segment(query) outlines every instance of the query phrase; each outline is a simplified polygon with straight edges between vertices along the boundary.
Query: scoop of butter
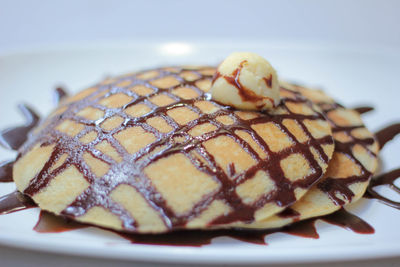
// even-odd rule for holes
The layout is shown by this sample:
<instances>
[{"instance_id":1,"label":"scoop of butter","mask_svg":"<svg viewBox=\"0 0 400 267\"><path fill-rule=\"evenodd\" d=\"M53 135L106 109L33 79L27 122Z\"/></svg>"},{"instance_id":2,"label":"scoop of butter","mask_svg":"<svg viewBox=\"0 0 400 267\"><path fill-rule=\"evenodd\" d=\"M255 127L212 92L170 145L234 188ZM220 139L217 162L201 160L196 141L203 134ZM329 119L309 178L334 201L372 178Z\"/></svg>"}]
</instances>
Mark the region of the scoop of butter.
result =
<instances>
[{"instance_id":1,"label":"scoop of butter","mask_svg":"<svg viewBox=\"0 0 400 267\"><path fill-rule=\"evenodd\" d=\"M280 101L278 78L276 72L269 62L262 57L254 53L246 52L235 52L228 56L219 66L215 75L210 92L212 99L221 103L227 105L240 109L253 110L260 110L271 109L277 106Z\"/></svg>"}]
</instances>

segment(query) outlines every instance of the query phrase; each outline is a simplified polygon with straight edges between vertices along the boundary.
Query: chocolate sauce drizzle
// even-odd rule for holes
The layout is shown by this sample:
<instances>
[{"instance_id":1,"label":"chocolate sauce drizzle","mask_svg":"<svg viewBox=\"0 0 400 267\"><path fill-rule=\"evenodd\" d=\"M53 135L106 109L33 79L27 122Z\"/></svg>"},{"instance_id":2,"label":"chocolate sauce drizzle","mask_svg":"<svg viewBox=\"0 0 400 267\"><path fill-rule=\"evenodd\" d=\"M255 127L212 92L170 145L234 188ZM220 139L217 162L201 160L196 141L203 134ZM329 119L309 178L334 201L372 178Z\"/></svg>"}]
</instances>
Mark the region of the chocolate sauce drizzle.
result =
<instances>
[{"instance_id":1,"label":"chocolate sauce drizzle","mask_svg":"<svg viewBox=\"0 0 400 267\"><path fill-rule=\"evenodd\" d=\"M354 110L360 114L364 114L370 112L374 110L374 108L370 106L362 106L358 107L352 109Z\"/></svg>"},{"instance_id":2,"label":"chocolate sauce drizzle","mask_svg":"<svg viewBox=\"0 0 400 267\"><path fill-rule=\"evenodd\" d=\"M39 123L40 117L35 113L33 109L26 105L18 105L19 108L23 115L26 120L26 124L22 126L14 127L6 129L0 132L0 145L8 149L14 150L18 150L21 146L28 138L28 133Z\"/></svg>"},{"instance_id":3,"label":"chocolate sauce drizzle","mask_svg":"<svg viewBox=\"0 0 400 267\"><path fill-rule=\"evenodd\" d=\"M396 169L380 175L372 179L367 189L367 191L364 197L368 198L372 198L376 199L385 204L396 209L400 209L400 202L394 201L377 192L375 188L379 186L388 186L394 191L400 194L400 189L396 184L395 186L395 182L400 176L400 169ZM400 123L396 123L388 126L381 130L376 133L376 137L381 149L387 144L387 142L391 140L396 136L400 134Z\"/></svg>"},{"instance_id":4,"label":"chocolate sauce drizzle","mask_svg":"<svg viewBox=\"0 0 400 267\"><path fill-rule=\"evenodd\" d=\"M17 191L11 193L4 196L0 197L0 215L7 214L26 209L28 208L37 207L37 205L28 197Z\"/></svg>"},{"instance_id":5,"label":"chocolate sauce drizzle","mask_svg":"<svg viewBox=\"0 0 400 267\"><path fill-rule=\"evenodd\" d=\"M216 225L240 221L251 222L256 211L267 203L272 202L283 208L293 203L296 199L294 193L296 188L307 189L320 179L323 173L322 169L310 150L312 148L318 152L322 162L327 163L329 159L323 150L321 145L334 143L331 137L314 138L302 120L325 120L323 114L317 112L313 115L295 114L284 106L284 102L303 103L312 108L312 104L298 93L290 91L295 97L282 99L281 107L287 113L277 115L267 114L248 120L243 120L230 108L211 101L219 110L211 114L202 113L193 103L206 100L208 96L196 86L196 81L211 80L212 75L202 75L200 70L190 70L200 77L192 82L178 76L187 69L180 69L178 74L164 69L159 69L160 76L149 80L138 79L134 76L128 77L107 85L99 85L96 91L82 100L69 104L61 117L55 116L41 133L32 137L21 151L23 155L34 144L40 143L44 145L57 144L50 158L42 170L32 181L24 193L31 197L48 185L51 179L73 164L85 177L91 185L88 189L63 211L62 215L73 218L84 215L86 211L95 206L100 206L119 216L126 231L135 231L137 224L128 212L109 198L109 193L121 183L130 185L137 189L154 209L158 211L168 229L183 228L187 222L204 211L213 200L224 199L231 207L232 212L219 217L209 224ZM177 215L151 184L143 171L145 167L158 160L175 153L184 153L198 170L207 173L222 186L212 195L207 195L193 207L191 214ZM202 146L204 142L221 135L226 135L232 138L259 163L242 173L225 173L223 166L219 166L213 156ZM276 184L277 190L261 197L254 204L244 204L234 188L252 177L260 170L267 171ZM133 126L140 126L146 131L153 134L158 140L133 155L128 154L114 138L113 134ZM251 126L258 123L273 122L280 127L293 142L294 146L279 152L273 152ZM308 162L313 172L305 178L292 182L286 178L280 165L281 160L294 153L300 153ZM89 152L95 157L111 165L111 173L118 172L123 179L119 181L107 174L101 179L96 178L88 167L82 164L81 156L83 151ZM179 125L167 115L167 111L180 107L186 107L199 114L198 118L183 126ZM104 140L112 145L124 160L123 164L135 165L135 168L122 168L126 173L121 173L121 164L116 164L111 158L95 150L94 146ZM122 93L133 98L131 102L119 109L110 109L100 105L96 102L117 93ZM84 130L74 138L53 129L60 122L69 119L86 126ZM285 118L295 120L309 138L308 142L300 144L282 123ZM105 117L95 122L76 116L77 111L89 106L105 111ZM146 123L147 119L159 116L166 120L175 130L165 134L157 131ZM138 103L144 103L153 109L147 114L137 118L129 117L123 110ZM125 123L108 133L97 126L106 119L115 115L125 118ZM239 130L247 132L267 155L267 159L262 159L251 146L235 133ZM151 85L151 81L165 77L172 76L181 82L177 85L164 90ZM211 123L218 129L198 137L192 137L188 133L193 127L205 123ZM194 99L182 99L173 94L173 90L183 86L191 88L200 95ZM150 97L164 95L176 100L177 103L162 107L157 106L150 102ZM129 88L135 85L143 85L154 90L153 94L144 97L134 94ZM97 131L98 139L87 145L80 143L78 138L91 131ZM59 167L49 174L49 169L64 152L70 157ZM235 122L231 125L224 125L215 120L223 115L231 117ZM192 155L194 150L205 159L207 165ZM128 87L121 87L116 84L127 80L132 83ZM182 142L175 142L177 137L187 138ZM153 153L157 148L163 148L159 152Z\"/></svg>"},{"instance_id":6,"label":"chocolate sauce drizzle","mask_svg":"<svg viewBox=\"0 0 400 267\"><path fill-rule=\"evenodd\" d=\"M66 99L67 95L68 97L68 93L65 88L59 87L58 87L54 90L53 95L53 101L56 106L59 105L62 100Z\"/></svg>"},{"instance_id":7,"label":"chocolate sauce drizzle","mask_svg":"<svg viewBox=\"0 0 400 267\"><path fill-rule=\"evenodd\" d=\"M378 141L380 148L383 148L387 142L391 140L400 133L400 123L396 123L388 126L381 130L376 133L375 135Z\"/></svg>"},{"instance_id":8,"label":"chocolate sauce drizzle","mask_svg":"<svg viewBox=\"0 0 400 267\"><path fill-rule=\"evenodd\" d=\"M363 220L357 216L348 212L345 209L341 208L340 210L334 213L321 217L322 220L328 223L339 226L360 234L373 234L375 231L373 227Z\"/></svg>"},{"instance_id":9,"label":"chocolate sauce drizzle","mask_svg":"<svg viewBox=\"0 0 400 267\"><path fill-rule=\"evenodd\" d=\"M0 164L0 183L9 182L13 182L12 173L13 166L14 164L14 160L8 160L10 161L5 161L1 163Z\"/></svg>"}]
</instances>

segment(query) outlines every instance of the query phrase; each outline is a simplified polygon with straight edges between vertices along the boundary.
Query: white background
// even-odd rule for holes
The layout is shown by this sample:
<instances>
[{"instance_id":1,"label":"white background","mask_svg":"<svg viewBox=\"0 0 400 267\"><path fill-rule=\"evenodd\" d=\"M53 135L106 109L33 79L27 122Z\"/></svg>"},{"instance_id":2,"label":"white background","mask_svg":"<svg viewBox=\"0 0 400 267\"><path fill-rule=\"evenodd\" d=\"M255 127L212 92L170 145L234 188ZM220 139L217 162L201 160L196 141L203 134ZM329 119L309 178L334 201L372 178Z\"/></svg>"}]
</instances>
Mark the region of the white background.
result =
<instances>
[{"instance_id":1,"label":"white background","mask_svg":"<svg viewBox=\"0 0 400 267\"><path fill-rule=\"evenodd\" d=\"M289 41L294 42L298 41L336 43L351 43L361 46L379 45L400 46L400 2L395 0L339 0L333 1L303 0L259 1L243 0L222 1L214 0L176 1L148 0L137 1L119 0L43 0L39 1L21 0L0 0L0 51L34 45L79 42L91 42L117 40L138 40L144 38L156 38L180 40L207 38L228 38L233 40L254 39Z\"/></svg>"},{"instance_id":2,"label":"white background","mask_svg":"<svg viewBox=\"0 0 400 267\"><path fill-rule=\"evenodd\" d=\"M43 48L69 44L114 42L127 41L131 42L151 39L180 42L205 39L244 40L265 40L275 43L283 42L290 43L313 43L350 45L357 49L388 47L396 49L400 46L400 1L391 0L379 1L318 1L314 0L254 1L199 1L136 1L116 0L112 1L76 0L44 0L40 1L18 0L0 1L0 54L29 49L33 47ZM0 266L84 266L128 266L128 263L52 255L0 247ZM399 259L358 262L356 266L370 265L383 266L400 264ZM7 90L0 88L0 97L7 97Z\"/></svg>"}]
</instances>

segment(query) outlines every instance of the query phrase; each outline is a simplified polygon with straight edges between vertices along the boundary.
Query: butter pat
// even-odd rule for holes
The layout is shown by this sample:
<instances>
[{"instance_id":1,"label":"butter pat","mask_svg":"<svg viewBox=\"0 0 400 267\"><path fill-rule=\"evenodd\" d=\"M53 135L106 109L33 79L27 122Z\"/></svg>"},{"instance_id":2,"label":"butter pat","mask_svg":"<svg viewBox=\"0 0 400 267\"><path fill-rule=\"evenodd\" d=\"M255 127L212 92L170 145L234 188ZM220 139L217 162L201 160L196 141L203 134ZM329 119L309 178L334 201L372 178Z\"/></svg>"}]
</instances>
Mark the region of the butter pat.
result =
<instances>
[{"instance_id":1,"label":"butter pat","mask_svg":"<svg viewBox=\"0 0 400 267\"><path fill-rule=\"evenodd\" d=\"M246 52L235 52L228 56L220 65L214 78L210 92L213 100L239 109L254 110L259 110L272 109L278 105L280 101L278 78L276 72L269 62L262 57L254 53Z\"/></svg>"}]
</instances>

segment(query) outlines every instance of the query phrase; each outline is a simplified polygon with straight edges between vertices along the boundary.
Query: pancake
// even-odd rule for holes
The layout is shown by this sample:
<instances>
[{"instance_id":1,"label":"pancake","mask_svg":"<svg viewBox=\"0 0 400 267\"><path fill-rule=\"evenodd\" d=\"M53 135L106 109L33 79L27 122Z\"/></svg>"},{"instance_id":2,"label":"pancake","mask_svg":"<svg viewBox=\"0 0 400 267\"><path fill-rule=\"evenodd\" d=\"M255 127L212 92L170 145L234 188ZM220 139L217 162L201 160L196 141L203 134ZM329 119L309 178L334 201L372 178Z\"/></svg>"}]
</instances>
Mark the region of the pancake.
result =
<instances>
[{"instance_id":1,"label":"pancake","mask_svg":"<svg viewBox=\"0 0 400 267\"><path fill-rule=\"evenodd\" d=\"M291 223L310 218L326 215L332 213L349 204L357 201L364 195L373 174L376 170L378 163L377 157L379 150L379 146L372 133L364 126L359 114L353 110L344 108L320 90L314 90L281 82L281 86L299 91L303 95L318 105L326 115L331 125L335 144L335 148L332 159L329 164L327 171L322 179L307 192L304 197L281 213L273 216L263 221L250 224L242 224L237 226L245 228L260 228L264 229L281 227Z\"/></svg>"},{"instance_id":2,"label":"pancake","mask_svg":"<svg viewBox=\"0 0 400 267\"><path fill-rule=\"evenodd\" d=\"M108 79L61 102L58 108L36 128L21 149L13 170L13 177L19 191L31 197L42 209L79 221L121 231L140 233L161 233L179 229L200 229L228 227L233 223L246 223L262 221L291 205L303 196L325 173L334 150L331 127L319 108L294 89L282 88L280 93L282 100L278 107L268 112L239 111L211 100L207 92L216 69L208 67L171 67L140 72Z\"/></svg>"}]
</instances>

